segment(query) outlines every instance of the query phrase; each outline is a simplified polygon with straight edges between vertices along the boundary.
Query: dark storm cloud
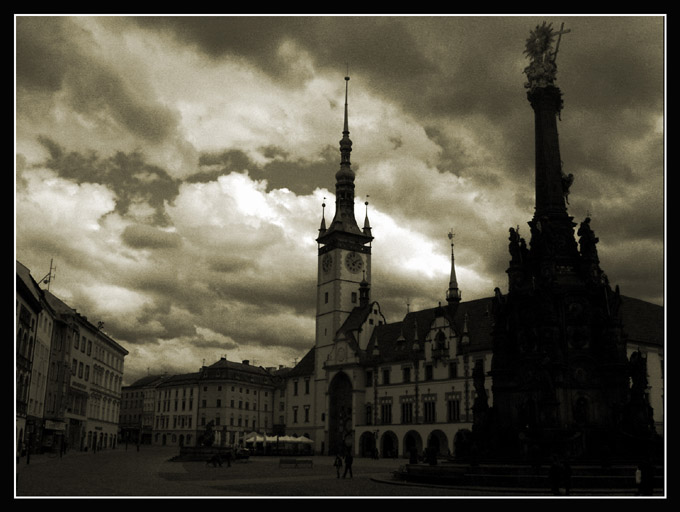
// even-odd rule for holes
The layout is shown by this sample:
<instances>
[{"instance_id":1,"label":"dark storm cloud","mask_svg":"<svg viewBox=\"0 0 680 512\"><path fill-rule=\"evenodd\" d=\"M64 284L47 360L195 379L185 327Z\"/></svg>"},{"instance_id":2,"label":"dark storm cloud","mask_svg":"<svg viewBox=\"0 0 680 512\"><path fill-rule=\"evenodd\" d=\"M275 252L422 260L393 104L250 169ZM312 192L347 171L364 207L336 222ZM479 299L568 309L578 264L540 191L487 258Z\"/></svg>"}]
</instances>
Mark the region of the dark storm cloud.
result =
<instances>
[{"instance_id":1,"label":"dark storm cloud","mask_svg":"<svg viewBox=\"0 0 680 512\"><path fill-rule=\"evenodd\" d=\"M282 16L266 17L235 16L227 17L143 17L134 19L141 27L169 32L180 42L192 44L211 57L218 58L234 53L254 62L265 71L280 78L294 78L277 52L279 44L286 40L294 41L311 54L320 68L332 68L343 74L347 69L390 82L413 83L433 72L434 68L422 55L413 44L413 39L399 18L361 17L327 17L323 16L293 17Z\"/></svg>"},{"instance_id":2,"label":"dark storm cloud","mask_svg":"<svg viewBox=\"0 0 680 512\"><path fill-rule=\"evenodd\" d=\"M534 115L526 96L523 49L530 30L545 19L572 29L561 42L557 80L566 101L558 126L564 170L576 174L568 209L577 224L590 211L603 269L622 293L663 304L663 135L658 124L663 111L663 20L639 18L413 17L26 17L17 19L17 138L25 155L17 154L17 193L25 202L17 218L17 257L27 258L39 277L48 271L49 256L58 262L57 280L73 305L106 322L106 331L132 348L126 371L162 367L178 373L195 370L203 357L235 351L244 358L266 357L284 363L313 347L316 268L316 235L321 213L321 189L333 191L342 118L342 79L349 65L351 133L357 197L369 194L375 238L371 295L391 321L401 320L409 302L411 310L432 307L445 299L449 276L441 257L448 252L447 229L454 228L459 282L464 301L492 295L494 286L507 287L508 228L518 226L527 240L534 203ZM332 196L325 211L327 222L334 213ZM357 202L357 221L363 221L364 204ZM408 243L411 250L404 258L398 249Z\"/></svg>"},{"instance_id":3,"label":"dark storm cloud","mask_svg":"<svg viewBox=\"0 0 680 512\"><path fill-rule=\"evenodd\" d=\"M179 118L176 113L156 102L144 89L136 87L108 62L90 53L99 47L91 34L67 17L20 17L16 19L17 35L16 67L17 103L26 106L21 115L30 115L31 92L63 92L73 110L89 117L96 113L103 118L110 116L136 136L149 143L159 143L174 135Z\"/></svg>"},{"instance_id":4,"label":"dark storm cloud","mask_svg":"<svg viewBox=\"0 0 680 512\"><path fill-rule=\"evenodd\" d=\"M188 315L180 313L175 309L171 309L162 301L158 304L145 306L133 315L125 317L113 316L106 318L106 329L116 339L122 339L132 344L144 345L162 340L181 338L191 338L197 336L196 328Z\"/></svg>"},{"instance_id":5,"label":"dark storm cloud","mask_svg":"<svg viewBox=\"0 0 680 512\"><path fill-rule=\"evenodd\" d=\"M257 347L270 350L281 348L297 350L308 350L314 342L313 323L309 323L302 316L292 315L284 305L274 308L263 308L257 305L239 306L238 314L213 314L206 318L203 325L213 331L231 339L237 340L238 344L244 347ZM219 305L213 313L221 313L225 305ZM259 318L259 321L251 321L252 318Z\"/></svg>"},{"instance_id":6,"label":"dark storm cloud","mask_svg":"<svg viewBox=\"0 0 680 512\"><path fill-rule=\"evenodd\" d=\"M203 16L146 16L129 18L141 27L170 33L181 43L195 46L207 55L217 58L234 53L249 59L268 63L275 68L276 58L276 48L282 38L305 34L308 27L308 19L295 17Z\"/></svg>"},{"instance_id":7,"label":"dark storm cloud","mask_svg":"<svg viewBox=\"0 0 680 512\"><path fill-rule=\"evenodd\" d=\"M38 140L49 151L49 157L45 163L46 167L55 171L62 177L80 183L96 183L106 185L116 194L116 211L123 215L127 214L134 203L146 203L154 209L153 221L159 225L167 225L168 221L165 209L165 203L170 202L178 195L180 181L172 177L164 170L154 165L146 163L143 155L137 152L131 153L118 152L110 157L102 158L93 151L85 154L73 151L69 152L47 137L39 136Z\"/></svg>"},{"instance_id":8,"label":"dark storm cloud","mask_svg":"<svg viewBox=\"0 0 680 512\"><path fill-rule=\"evenodd\" d=\"M67 18L35 17L21 17L16 19L16 79L17 87L23 87L33 90L55 91L60 89L69 69L74 63L74 57L79 51L77 45L70 42L67 28L70 24Z\"/></svg>"},{"instance_id":9,"label":"dark storm cloud","mask_svg":"<svg viewBox=\"0 0 680 512\"><path fill-rule=\"evenodd\" d=\"M147 225L131 225L126 227L121 236L122 241L130 247L139 249L146 248L154 249L163 248L176 248L181 246L181 238L175 233L169 233Z\"/></svg>"},{"instance_id":10,"label":"dark storm cloud","mask_svg":"<svg viewBox=\"0 0 680 512\"><path fill-rule=\"evenodd\" d=\"M263 274L259 278L245 279L238 281L231 281L227 283L211 283L210 289L214 292L217 300L232 300L258 308L262 308L261 314L267 313L267 308L274 308L278 305L282 305L298 314L304 315L313 314L316 303L313 294L305 293L299 293L295 290L301 290L314 289L316 282L309 276L302 280L295 278L288 279L284 276L279 276L277 282L273 283L269 276Z\"/></svg>"},{"instance_id":11,"label":"dark storm cloud","mask_svg":"<svg viewBox=\"0 0 680 512\"><path fill-rule=\"evenodd\" d=\"M201 154L199 160L199 171L187 177L185 181L189 183L206 183L214 181L220 176L234 172L241 172L247 169L251 177L256 180L267 179L267 190L286 188L300 195L309 194L318 188L329 187L329 178L339 165L339 154L337 149L327 145L319 155L310 155L311 160L292 159L284 148L269 146L261 149L261 153L264 158L269 159L268 163L260 164L256 163L243 151L236 149ZM357 171L360 166L353 166Z\"/></svg>"},{"instance_id":12,"label":"dark storm cloud","mask_svg":"<svg viewBox=\"0 0 680 512\"><path fill-rule=\"evenodd\" d=\"M214 348L222 350L232 350L237 348L239 344L232 342L226 342L221 340L207 339L202 336L193 338L185 341L192 346L196 348Z\"/></svg>"}]
</instances>

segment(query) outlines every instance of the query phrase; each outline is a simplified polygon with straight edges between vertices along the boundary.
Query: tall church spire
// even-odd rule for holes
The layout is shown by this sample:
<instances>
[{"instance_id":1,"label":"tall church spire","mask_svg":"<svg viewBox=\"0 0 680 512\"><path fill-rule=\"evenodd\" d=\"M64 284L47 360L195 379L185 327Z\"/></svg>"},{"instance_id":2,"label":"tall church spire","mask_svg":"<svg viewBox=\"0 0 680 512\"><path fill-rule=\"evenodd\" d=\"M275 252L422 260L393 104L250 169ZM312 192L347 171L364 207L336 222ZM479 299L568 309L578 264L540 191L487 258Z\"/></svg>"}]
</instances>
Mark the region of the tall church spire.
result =
<instances>
[{"instance_id":1,"label":"tall church spire","mask_svg":"<svg viewBox=\"0 0 680 512\"><path fill-rule=\"evenodd\" d=\"M342 137L339 143L340 149L340 169L335 173L336 183L336 208L333 220L324 234L319 237L319 243L326 243L321 238L331 237L335 232L361 236L361 245L372 239L371 235L359 227L356 220L354 210L355 186L355 174L351 167L350 155L352 150L352 142L349 136L348 107L348 84L350 77L346 75L343 128Z\"/></svg>"},{"instance_id":2,"label":"tall church spire","mask_svg":"<svg viewBox=\"0 0 680 512\"><path fill-rule=\"evenodd\" d=\"M447 291L447 302L452 305L460 302L461 298L461 292L458 285L455 268L454 249L454 245L453 240L454 234L452 231L447 235L451 242L451 269L449 287Z\"/></svg>"}]
</instances>

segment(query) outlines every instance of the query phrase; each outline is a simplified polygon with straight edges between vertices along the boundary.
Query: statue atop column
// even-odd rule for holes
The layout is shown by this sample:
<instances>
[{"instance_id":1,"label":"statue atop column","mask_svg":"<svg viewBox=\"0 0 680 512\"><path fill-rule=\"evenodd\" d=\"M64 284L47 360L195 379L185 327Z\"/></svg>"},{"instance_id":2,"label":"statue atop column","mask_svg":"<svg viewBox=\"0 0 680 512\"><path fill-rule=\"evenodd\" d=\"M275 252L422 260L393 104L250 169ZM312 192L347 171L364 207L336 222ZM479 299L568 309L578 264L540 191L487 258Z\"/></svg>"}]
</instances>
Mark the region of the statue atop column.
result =
<instances>
[{"instance_id":1,"label":"statue atop column","mask_svg":"<svg viewBox=\"0 0 680 512\"><path fill-rule=\"evenodd\" d=\"M531 32L530 36L527 40L525 53L530 59L530 64L523 70L529 80L524 87L533 90L538 87L545 87L553 85L557 73L556 60L561 35L570 32L570 30L563 30L563 25L559 31L554 31L551 24L544 22L542 25L538 26ZM558 37L555 47L552 46L555 41L555 37Z\"/></svg>"}]
</instances>

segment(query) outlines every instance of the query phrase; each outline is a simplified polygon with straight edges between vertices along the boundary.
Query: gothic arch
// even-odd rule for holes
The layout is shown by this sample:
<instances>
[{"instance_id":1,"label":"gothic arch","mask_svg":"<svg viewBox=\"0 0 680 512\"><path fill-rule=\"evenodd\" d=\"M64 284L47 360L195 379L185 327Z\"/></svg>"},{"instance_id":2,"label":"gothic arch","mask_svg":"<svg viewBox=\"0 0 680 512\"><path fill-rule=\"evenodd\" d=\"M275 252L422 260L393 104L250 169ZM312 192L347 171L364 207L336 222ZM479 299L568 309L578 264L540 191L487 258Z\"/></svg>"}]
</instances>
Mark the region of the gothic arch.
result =
<instances>
[{"instance_id":1,"label":"gothic arch","mask_svg":"<svg viewBox=\"0 0 680 512\"><path fill-rule=\"evenodd\" d=\"M340 372L333 377L328 388L329 400L329 455L342 454L348 450L351 450L354 442L352 399L353 389L352 383L348 375L344 372Z\"/></svg>"},{"instance_id":2,"label":"gothic arch","mask_svg":"<svg viewBox=\"0 0 680 512\"><path fill-rule=\"evenodd\" d=\"M586 425L590 422L591 418L591 401L587 395L583 394L579 394L575 399L572 406L573 410L573 418L576 424L581 427Z\"/></svg>"}]
</instances>

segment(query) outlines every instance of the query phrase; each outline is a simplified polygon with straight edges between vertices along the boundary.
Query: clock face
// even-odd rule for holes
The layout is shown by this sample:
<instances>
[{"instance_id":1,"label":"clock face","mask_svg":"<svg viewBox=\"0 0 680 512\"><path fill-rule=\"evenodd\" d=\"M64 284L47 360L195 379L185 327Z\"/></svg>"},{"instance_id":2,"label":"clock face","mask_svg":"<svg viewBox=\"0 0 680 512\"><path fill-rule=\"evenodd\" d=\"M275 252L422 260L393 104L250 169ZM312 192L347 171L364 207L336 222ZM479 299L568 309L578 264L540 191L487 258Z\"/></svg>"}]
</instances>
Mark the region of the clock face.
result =
<instances>
[{"instance_id":1,"label":"clock face","mask_svg":"<svg viewBox=\"0 0 680 512\"><path fill-rule=\"evenodd\" d=\"M345 261L345 265L349 271L353 273L357 273L361 271L363 267L363 261L360 255L355 252L351 252L346 255Z\"/></svg>"},{"instance_id":2,"label":"clock face","mask_svg":"<svg viewBox=\"0 0 680 512\"><path fill-rule=\"evenodd\" d=\"M323 258L322 263L322 268L324 272L329 272L332 266L333 260L332 256L330 254L326 254Z\"/></svg>"}]
</instances>

